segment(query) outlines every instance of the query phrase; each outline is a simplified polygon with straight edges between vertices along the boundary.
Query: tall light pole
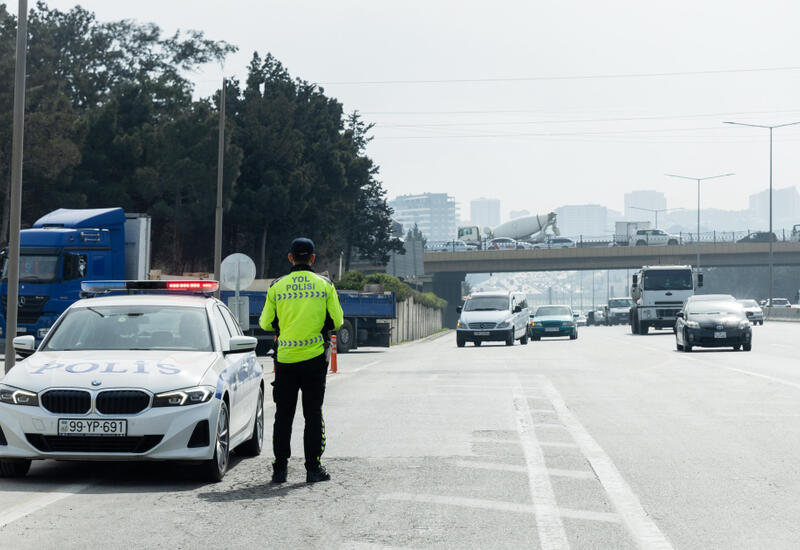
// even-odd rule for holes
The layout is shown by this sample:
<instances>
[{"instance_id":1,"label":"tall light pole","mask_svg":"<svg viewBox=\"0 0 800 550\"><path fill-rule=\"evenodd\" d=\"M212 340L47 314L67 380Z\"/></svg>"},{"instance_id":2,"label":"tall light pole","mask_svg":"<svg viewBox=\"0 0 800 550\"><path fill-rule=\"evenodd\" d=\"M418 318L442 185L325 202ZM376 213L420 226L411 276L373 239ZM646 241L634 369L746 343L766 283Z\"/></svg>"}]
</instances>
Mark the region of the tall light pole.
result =
<instances>
[{"instance_id":1,"label":"tall light pole","mask_svg":"<svg viewBox=\"0 0 800 550\"><path fill-rule=\"evenodd\" d=\"M655 228L658 229L658 214L661 212L665 212L678 210L682 210L682 207L678 208L674 208L654 209L633 206L629 206L629 208L639 210L650 212L655 214Z\"/></svg>"},{"instance_id":2,"label":"tall light pole","mask_svg":"<svg viewBox=\"0 0 800 550\"><path fill-rule=\"evenodd\" d=\"M696 270L699 275L700 268L700 250L699 246L700 238L700 185L702 181L719 178L733 176L734 173L722 174L700 178L671 174L665 174L665 176L691 180L697 182L697 231L696 254Z\"/></svg>"},{"instance_id":3,"label":"tall light pole","mask_svg":"<svg viewBox=\"0 0 800 550\"><path fill-rule=\"evenodd\" d=\"M19 0L18 9L18 22L16 51L12 146L12 163L9 198L10 219L9 223L8 264L7 274L8 278L6 312L5 353L4 351L5 372L9 372L15 364L16 354L13 344L13 339L17 333L18 307L21 207L22 184L25 98L27 39L27 19L28 13L27 0Z\"/></svg>"},{"instance_id":4,"label":"tall light pole","mask_svg":"<svg viewBox=\"0 0 800 550\"><path fill-rule=\"evenodd\" d=\"M726 121L725 124L729 124L756 128L769 129L769 239L769 256L768 263L769 267L768 298L768 304L772 305L773 289L773 242L772 238L773 230L773 129L800 124L800 121L773 125L762 125L747 123Z\"/></svg>"}]
</instances>

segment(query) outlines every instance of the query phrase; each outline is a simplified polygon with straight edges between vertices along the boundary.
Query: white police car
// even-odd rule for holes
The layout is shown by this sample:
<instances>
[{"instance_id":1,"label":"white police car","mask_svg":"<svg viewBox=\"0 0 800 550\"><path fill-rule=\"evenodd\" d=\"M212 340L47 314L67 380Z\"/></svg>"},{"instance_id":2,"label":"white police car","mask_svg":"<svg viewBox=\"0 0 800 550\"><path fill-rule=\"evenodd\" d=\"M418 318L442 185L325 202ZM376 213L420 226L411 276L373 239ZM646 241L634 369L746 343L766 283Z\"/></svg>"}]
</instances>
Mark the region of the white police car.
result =
<instances>
[{"instance_id":1,"label":"white police car","mask_svg":"<svg viewBox=\"0 0 800 550\"><path fill-rule=\"evenodd\" d=\"M0 381L0 478L25 476L33 459L86 460L167 460L196 461L207 479L220 481L228 469L230 449L248 456L258 455L262 449L264 381L262 368L254 353L256 339L244 335L225 304L209 295L219 287L215 281L117 281L84 283L84 293L106 295L77 301L60 317L36 351L32 335L14 338L16 352L25 357ZM130 295L111 294L121 289Z\"/></svg>"}]
</instances>

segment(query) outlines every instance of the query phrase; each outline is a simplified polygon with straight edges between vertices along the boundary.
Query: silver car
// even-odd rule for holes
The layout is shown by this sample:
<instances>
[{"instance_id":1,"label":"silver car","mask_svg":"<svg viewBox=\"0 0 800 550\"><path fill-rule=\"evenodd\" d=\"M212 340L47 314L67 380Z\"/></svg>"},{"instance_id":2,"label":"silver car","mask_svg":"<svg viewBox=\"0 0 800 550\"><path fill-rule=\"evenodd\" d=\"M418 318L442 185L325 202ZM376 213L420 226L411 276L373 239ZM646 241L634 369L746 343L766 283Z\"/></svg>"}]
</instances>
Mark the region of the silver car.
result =
<instances>
[{"instance_id":1,"label":"silver car","mask_svg":"<svg viewBox=\"0 0 800 550\"><path fill-rule=\"evenodd\" d=\"M468 342L473 342L476 347L481 345L485 341L500 341L511 347L517 339L524 345L528 343L528 325L529 313L526 296L520 293L500 292L483 292L470 295L458 309L460 317L457 323L457 346L462 347Z\"/></svg>"},{"instance_id":2,"label":"silver car","mask_svg":"<svg viewBox=\"0 0 800 550\"><path fill-rule=\"evenodd\" d=\"M753 324L763 325L764 321L764 314L762 309L754 299L743 299L738 301L743 307L748 320Z\"/></svg>"}]
</instances>

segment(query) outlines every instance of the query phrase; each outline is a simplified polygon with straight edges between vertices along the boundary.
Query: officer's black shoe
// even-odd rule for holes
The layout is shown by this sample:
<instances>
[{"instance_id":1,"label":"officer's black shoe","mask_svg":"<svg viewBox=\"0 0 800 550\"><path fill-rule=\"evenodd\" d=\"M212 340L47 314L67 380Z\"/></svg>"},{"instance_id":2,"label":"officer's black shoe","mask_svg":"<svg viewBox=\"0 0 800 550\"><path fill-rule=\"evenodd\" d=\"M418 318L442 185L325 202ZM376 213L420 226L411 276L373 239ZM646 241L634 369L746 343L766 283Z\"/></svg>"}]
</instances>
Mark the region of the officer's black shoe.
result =
<instances>
[{"instance_id":1,"label":"officer's black shoe","mask_svg":"<svg viewBox=\"0 0 800 550\"><path fill-rule=\"evenodd\" d=\"M307 470L307 483L313 483L330 480L331 478L330 474L327 472L323 466L319 466L319 467L313 470Z\"/></svg>"},{"instance_id":2,"label":"officer's black shoe","mask_svg":"<svg viewBox=\"0 0 800 550\"><path fill-rule=\"evenodd\" d=\"M273 472L272 476L271 483L283 483L287 481L287 477L288 469L286 465L279 465L273 464Z\"/></svg>"}]
</instances>

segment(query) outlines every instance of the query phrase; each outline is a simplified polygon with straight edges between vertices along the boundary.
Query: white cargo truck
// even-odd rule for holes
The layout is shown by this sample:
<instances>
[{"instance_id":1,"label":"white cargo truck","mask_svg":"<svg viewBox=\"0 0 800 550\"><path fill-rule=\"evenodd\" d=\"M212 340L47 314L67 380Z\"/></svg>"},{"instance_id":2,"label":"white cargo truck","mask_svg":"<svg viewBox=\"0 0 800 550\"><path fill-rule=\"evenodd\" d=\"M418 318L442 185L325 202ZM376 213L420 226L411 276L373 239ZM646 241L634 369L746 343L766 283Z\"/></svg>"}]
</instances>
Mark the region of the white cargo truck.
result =
<instances>
[{"instance_id":1,"label":"white cargo truck","mask_svg":"<svg viewBox=\"0 0 800 550\"><path fill-rule=\"evenodd\" d=\"M676 266L645 266L632 276L631 295L635 303L631 310L631 329L633 334L647 334L650 327L659 328L675 328L676 315L682 308L685 301L696 292L692 266ZM703 287L703 275L698 273L696 287Z\"/></svg>"},{"instance_id":2,"label":"white cargo truck","mask_svg":"<svg viewBox=\"0 0 800 550\"><path fill-rule=\"evenodd\" d=\"M630 244L634 244L634 237L638 230L645 230L650 228L650 221L618 221L615 225L615 231L613 243L616 246L627 246Z\"/></svg>"}]
</instances>

